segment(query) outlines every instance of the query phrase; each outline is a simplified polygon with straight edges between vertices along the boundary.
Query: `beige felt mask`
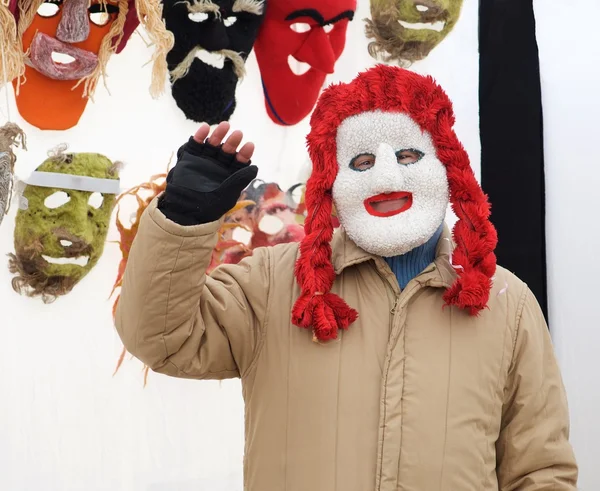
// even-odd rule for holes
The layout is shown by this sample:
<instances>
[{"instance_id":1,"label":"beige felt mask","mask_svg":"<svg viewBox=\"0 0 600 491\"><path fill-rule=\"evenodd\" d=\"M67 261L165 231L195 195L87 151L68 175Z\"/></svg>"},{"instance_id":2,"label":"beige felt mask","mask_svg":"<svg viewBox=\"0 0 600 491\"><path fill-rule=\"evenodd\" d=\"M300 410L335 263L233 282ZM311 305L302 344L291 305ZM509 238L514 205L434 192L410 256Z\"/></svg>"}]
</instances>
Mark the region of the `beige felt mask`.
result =
<instances>
[{"instance_id":1,"label":"beige felt mask","mask_svg":"<svg viewBox=\"0 0 600 491\"><path fill-rule=\"evenodd\" d=\"M371 0L371 19L367 19L366 36L373 41L369 44L369 51L372 56L387 62L396 62L403 66L426 58L435 47L442 42L454 27L460 16L463 0Z\"/></svg>"}]
</instances>

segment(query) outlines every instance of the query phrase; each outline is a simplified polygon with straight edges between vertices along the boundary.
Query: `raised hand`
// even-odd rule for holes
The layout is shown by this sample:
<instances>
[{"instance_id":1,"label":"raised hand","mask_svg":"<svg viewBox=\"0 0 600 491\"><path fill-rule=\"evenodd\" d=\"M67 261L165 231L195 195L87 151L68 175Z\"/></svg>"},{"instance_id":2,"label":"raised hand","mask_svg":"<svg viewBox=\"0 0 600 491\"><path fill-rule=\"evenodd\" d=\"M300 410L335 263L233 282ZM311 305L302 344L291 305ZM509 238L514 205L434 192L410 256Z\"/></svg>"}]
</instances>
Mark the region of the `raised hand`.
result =
<instances>
[{"instance_id":1,"label":"raised hand","mask_svg":"<svg viewBox=\"0 0 600 491\"><path fill-rule=\"evenodd\" d=\"M237 149L243 139L243 133L239 130L234 130L223 144L222 149L225 153L232 154L236 154L236 160L241 163L248 163L252 157L255 147L253 143L249 142L243 145L238 152ZM221 122L215 129L209 139L210 127L206 122L200 126L193 138L197 143L203 143L208 137L208 143L213 146L219 146L223 139L230 129L230 123L226 122Z\"/></svg>"},{"instance_id":2,"label":"raised hand","mask_svg":"<svg viewBox=\"0 0 600 491\"><path fill-rule=\"evenodd\" d=\"M166 191L158 206L168 218L182 225L189 225L212 222L220 218L235 205L241 193L256 176L258 168L250 163L254 150L254 143L248 142L238 150L243 138L243 133L238 130L232 132L226 140L222 143L230 128L229 122L221 122L210 135L210 126L204 123L190 140L178 150L178 162L168 175Z\"/></svg>"}]
</instances>

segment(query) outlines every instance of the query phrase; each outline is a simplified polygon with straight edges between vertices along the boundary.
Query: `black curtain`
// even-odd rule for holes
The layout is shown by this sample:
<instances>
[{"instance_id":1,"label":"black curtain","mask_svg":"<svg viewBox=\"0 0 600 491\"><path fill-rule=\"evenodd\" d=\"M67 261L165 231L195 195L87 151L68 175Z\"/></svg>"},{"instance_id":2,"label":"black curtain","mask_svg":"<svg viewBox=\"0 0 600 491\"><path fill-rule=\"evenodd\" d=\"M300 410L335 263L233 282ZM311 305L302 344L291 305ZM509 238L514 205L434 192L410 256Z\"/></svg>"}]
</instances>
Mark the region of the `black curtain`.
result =
<instances>
[{"instance_id":1,"label":"black curtain","mask_svg":"<svg viewBox=\"0 0 600 491\"><path fill-rule=\"evenodd\" d=\"M535 21L532 0L479 0L479 52L480 58L479 87L482 187L489 196L492 208L492 220L498 231L499 241L497 250L498 264L510 270L528 284L537 298L547 319L547 287L545 231L545 192L543 146L543 122L538 51L535 30Z\"/></svg>"}]
</instances>

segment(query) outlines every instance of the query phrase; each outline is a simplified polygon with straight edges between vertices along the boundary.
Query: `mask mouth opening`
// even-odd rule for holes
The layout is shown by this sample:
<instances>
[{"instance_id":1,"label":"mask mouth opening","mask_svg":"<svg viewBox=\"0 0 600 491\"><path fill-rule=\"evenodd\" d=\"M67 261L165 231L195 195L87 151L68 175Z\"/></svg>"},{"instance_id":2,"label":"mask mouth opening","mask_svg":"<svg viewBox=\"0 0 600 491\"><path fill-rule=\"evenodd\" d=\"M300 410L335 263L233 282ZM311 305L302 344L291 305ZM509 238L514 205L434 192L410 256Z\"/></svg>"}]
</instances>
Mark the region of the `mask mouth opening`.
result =
<instances>
[{"instance_id":1,"label":"mask mouth opening","mask_svg":"<svg viewBox=\"0 0 600 491\"><path fill-rule=\"evenodd\" d=\"M86 267L89 261L89 256L85 255L74 257L57 257L59 258L51 257L46 255L42 255L42 257L47 263L55 265L74 265L82 267Z\"/></svg>"},{"instance_id":2,"label":"mask mouth opening","mask_svg":"<svg viewBox=\"0 0 600 491\"><path fill-rule=\"evenodd\" d=\"M61 266L66 266L70 265L85 268L88 264L90 259L91 253L90 245L74 236L62 229L58 229L53 232L56 237L63 250L57 258L57 254L50 255L49 253L44 254L42 251L41 257L47 264Z\"/></svg>"},{"instance_id":3,"label":"mask mouth opening","mask_svg":"<svg viewBox=\"0 0 600 491\"><path fill-rule=\"evenodd\" d=\"M51 58L54 63L58 65L65 65L70 64L76 61L74 57L62 52L52 51L51 54Z\"/></svg>"},{"instance_id":4,"label":"mask mouth opening","mask_svg":"<svg viewBox=\"0 0 600 491\"><path fill-rule=\"evenodd\" d=\"M195 58L208 65L218 69L224 69L226 57L222 53L212 52L202 49L195 54Z\"/></svg>"},{"instance_id":5,"label":"mask mouth opening","mask_svg":"<svg viewBox=\"0 0 600 491\"><path fill-rule=\"evenodd\" d=\"M287 59L289 67L293 74L297 76L301 76L307 73L311 69L311 65L307 63L300 61L290 54Z\"/></svg>"},{"instance_id":6,"label":"mask mouth opening","mask_svg":"<svg viewBox=\"0 0 600 491\"><path fill-rule=\"evenodd\" d=\"M369 198L365 200L364 205L367 212L372 215L378 217L389 217L394 216L406 211L411 208L413 201L412 193L406 192L396 192L394 193L383 193Z\"/></svg>"},{"instance_id":7,"label":"mask mouth opening","mask_svg":"<svg viewBox=\"0 0 600 491\"><path fill-rule=\"evenodd\" d=\"M439 32L443 31L446 23L444 21L440 21L425 23L412 23L401 20L397 20L399 24L406 29L413 30L429 30Z\"/></svg>"}]
</instances>

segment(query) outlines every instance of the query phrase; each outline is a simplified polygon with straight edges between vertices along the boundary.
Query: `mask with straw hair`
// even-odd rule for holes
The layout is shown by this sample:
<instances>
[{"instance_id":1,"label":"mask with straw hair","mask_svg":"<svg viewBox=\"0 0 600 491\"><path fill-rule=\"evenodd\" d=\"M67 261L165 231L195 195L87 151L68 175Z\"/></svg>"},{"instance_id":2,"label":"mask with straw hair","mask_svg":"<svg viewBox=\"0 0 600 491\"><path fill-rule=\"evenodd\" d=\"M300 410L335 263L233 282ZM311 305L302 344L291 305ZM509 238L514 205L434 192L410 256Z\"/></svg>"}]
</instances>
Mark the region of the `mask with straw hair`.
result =
<instances>
[{"instance_id":1,"label":"mask with straw hair","mask_svg":"<svg viewBox=\"0 0 600 491\"><path fill-rule=\"evenodd\" d=\"M0 7L0 43L3 47L5 60L0 79L12 82L15 90L17 107L22 117L31 124L41 129L54 130L65 130L76 125L85 109L88 99L92 98L99 80L106 76L106 66L112 54L120 52L137 26L141 22L150 38L154 51L152 58L152 80L150 91L153 97L157 97L162 93L167 75L166 54L173 44L173 35L166 30L161 17L162 8L159 0L90 0L28 0L2 0L6 3Z\"/></svg>"}]
</instances>

